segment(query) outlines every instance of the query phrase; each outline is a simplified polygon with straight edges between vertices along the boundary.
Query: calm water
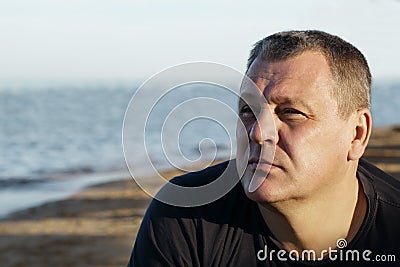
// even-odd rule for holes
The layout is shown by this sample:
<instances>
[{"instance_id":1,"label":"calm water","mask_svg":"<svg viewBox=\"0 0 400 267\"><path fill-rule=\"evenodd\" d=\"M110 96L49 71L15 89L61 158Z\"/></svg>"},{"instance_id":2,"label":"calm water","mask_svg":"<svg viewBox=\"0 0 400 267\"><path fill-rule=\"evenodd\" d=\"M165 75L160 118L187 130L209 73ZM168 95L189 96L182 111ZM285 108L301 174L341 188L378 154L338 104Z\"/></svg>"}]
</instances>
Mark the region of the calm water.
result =
<instances>
[{"instance_id":1,"label":"calm water","mask_svg":"<svg viewBox=\"0 0 400 267\"><path fill-rule=\"evenodd\" d=\"M14 208L0 210L0 215L18 208L36 204L45 200L62 197L81 187L83 183L60 181L54 178L77 176L92 182L113 179L114 175L101 175L97 174L125 170L125 165L121 142L121 133L125 110L135 90L128 87L59 87L55 88L29 89L0 89L0 198L5 198L15 203ZM179 103L191 98L208 96L220 100L235 109L237 99L225 91L208 88L201 89L197 88L181 88L181 91L163 99L151 115L146 138L151 159L159 162L163 161L159 129L165 119L164 114L172 109ZM209 138L215 141L220 157L228 157L230 149L229 137L221 126L209 121L200 119L193 122L183 130L178 141L184 156L192 160L199 157L199 141L205 138ZM372 97L372 110L374 118L374 126L400 124L399 108L400 104L400 83L378 82L374 85ZM211 107L194 105L191 111L195 115L198 109ZM225 123L233 124L232 119L227 117ZM219 113L220 109L216 108L213 112ZM138 159L144 155L138 153Z\"/></svg>"}]
</instances>

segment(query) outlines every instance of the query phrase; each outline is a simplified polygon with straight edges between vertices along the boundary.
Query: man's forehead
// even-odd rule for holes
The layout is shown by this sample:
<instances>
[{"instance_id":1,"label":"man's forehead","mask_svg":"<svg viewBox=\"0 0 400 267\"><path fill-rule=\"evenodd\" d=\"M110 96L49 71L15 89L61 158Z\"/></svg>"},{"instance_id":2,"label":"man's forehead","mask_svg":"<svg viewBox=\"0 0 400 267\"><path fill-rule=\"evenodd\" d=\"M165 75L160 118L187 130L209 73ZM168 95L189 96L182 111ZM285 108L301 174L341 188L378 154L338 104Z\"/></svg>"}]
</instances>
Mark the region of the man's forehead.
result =
<instances>
[{"instance_id":1,"label":"man's forehead","mask_svg":"<svg viewBox=\"0 0 400 267\"><path fill-rule=\"evenodd\" d=\"M264 59L259 56L255 58L255 59L249 67L246 73L248 77L252 78L261 78L270 80L282 76L286 76L295 73L299 74L300 73L306 74L319 72L323 69L330 71L329 63L327 61L325 56L321 53L317 51L304 51L304 52L289 58L280 60L276 60Z\"/></svg>"},{"instance_id":2,"label":"man's forehead","mask_svg":"<svg viewBox=\"0 0 400 267\"><path fill-rule=\"evenodd\" d=\"M240 90L240 95L254 96L269 95L272 88L278 87L278 90L273 90L274 93L278 93L284 97L288 97L288 95L298 94L300 88L304 88L306 81L302 77L298 77L291 75L279 75L283 73L274 73L268 76L263 75L261 72L260 75L255 74L247 77L242 83Z\"/></svg>"},{"instance_id":3,"label":"man's forehead","mask_svg":"<svg viewBox=\"0 0 400 267\"><path fill-rule=\"evenodd\" d=\"M256 59L249 69L246 74L247 77L254 82L257 82L257 80L265 80L267 81L277 79L288 72L288 71L281 68L276 64L263 61L260 62Z\"/></svg>"}]
</instances>

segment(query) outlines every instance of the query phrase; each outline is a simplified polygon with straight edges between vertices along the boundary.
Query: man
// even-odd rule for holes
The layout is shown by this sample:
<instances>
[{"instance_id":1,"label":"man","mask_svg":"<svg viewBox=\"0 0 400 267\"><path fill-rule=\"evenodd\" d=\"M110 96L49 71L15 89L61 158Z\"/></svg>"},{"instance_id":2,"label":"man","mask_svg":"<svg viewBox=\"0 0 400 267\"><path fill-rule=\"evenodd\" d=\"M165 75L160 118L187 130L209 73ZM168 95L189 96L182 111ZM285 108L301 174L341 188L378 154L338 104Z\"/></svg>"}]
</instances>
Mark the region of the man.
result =
<instances>
[{"instance_id":1,"label":"man","mask_svg":"<svg viewBox=\"0 0 400 267\"><path fill-rule=\"evenodd\" d=\"M237 131L238 144L237 165L245 167L239 183L223 197L211 203L196 207L176 207L153 200L142 222L128 266L368 266L398 266L400 242L400 182L378 169L361 158L367 145L371 132L372 120L369 108L370 98L371 75L365 58L356 48L338 37L319 31L292 31L274 34L256 43L249 57L246 75L253 81L255 86L242 86L239 104L239 125L243 125L245 131ZM197 186L206 184L226 174L227 162L173 179L173 183L185 186ZM228 172L234 180L234 173Z\"/></svg>"}]
</instances>

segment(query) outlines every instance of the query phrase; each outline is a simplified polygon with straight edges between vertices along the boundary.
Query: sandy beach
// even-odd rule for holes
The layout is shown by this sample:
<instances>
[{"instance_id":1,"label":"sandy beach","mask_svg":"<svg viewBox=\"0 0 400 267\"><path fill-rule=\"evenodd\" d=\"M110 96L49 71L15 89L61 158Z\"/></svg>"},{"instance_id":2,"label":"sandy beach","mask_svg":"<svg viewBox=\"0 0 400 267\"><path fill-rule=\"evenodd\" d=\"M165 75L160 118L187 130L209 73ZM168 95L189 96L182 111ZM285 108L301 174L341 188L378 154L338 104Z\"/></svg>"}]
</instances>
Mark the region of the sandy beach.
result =
<instances>
[{"instance_id":1,"label":"sandy beach","mask_svg":"<svg viewBox=\"0 0 400 267\"><path fill-rule=\"evenodd\" d=\"M101 267L122 266L126 265L143 215L151 198L142 191L129 176L120 181L101 184L88 188L64 200L49 203L17 212L0 221L0 261L2 267L33 266L96 266ZM370 144L365 154L366 158L394 176L400 178L400 126L374 129ZM166 172L164 177L172 177L181 173L177 171Z\"/></svg>"}]
</instances>

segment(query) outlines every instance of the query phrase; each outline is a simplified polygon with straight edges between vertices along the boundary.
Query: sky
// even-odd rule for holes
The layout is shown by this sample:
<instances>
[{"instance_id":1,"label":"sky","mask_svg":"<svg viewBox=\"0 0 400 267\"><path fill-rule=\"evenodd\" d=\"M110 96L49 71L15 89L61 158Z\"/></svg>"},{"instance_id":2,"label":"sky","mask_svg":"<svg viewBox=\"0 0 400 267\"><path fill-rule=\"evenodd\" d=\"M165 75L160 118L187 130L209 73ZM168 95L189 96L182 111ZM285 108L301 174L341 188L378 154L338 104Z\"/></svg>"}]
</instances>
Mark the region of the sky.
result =
<instances>
[{"instance_id":1,"label":"sky","mask_svg":"<svg viewBox=\"0 0 400 267\"><path fill-rule=\"evenodd\" d=\"M393 79L400 78L400 54L397 50L400 42L400 0L338 0L332 1L310 0L296 1L284 0L280 1L252 0L247 1L207 0L141 0L137 1L115 0L0 0L0 82L3 86L10 84L93 81L106 82L137 81L141 82L160 71L170 66L190 61L209 61L221 63L232 67L240 71L244 70L249 51L256 41L274 32L293 29L319 29L340 36L354 45L364 53L370 65L373 76L377 79Z\"/></svg>"}]
</instances>

